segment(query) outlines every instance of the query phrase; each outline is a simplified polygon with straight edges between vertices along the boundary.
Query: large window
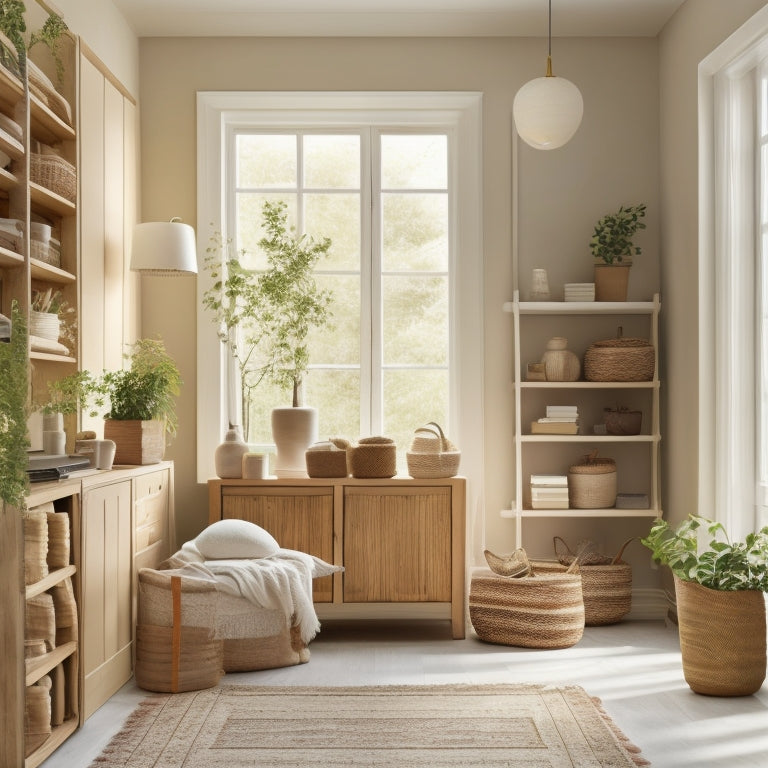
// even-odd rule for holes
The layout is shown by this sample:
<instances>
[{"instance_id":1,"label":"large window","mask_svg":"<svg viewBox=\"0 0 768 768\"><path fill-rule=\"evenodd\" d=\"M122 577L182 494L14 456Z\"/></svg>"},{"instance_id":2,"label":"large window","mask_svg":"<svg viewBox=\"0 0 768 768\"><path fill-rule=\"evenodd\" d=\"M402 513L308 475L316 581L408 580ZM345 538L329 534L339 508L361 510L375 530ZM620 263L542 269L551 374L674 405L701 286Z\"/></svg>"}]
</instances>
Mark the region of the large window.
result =
<instances>
[{"instance_id":1,"label":"large window","mask_svg":"<svg viewBox=\"0 0 768 768\"><path fill-rule=\"evenodd\" d=\"M405 447L415 424L432 419L448 427L449 318L451 229L450 225L448 176L452 140L446 132L395 132L374 128L324 132L291 129L262 131L255 127L237 127L227 145L235 171L233 183L226 185L226 203L233 239L247 266L257 272L267 265L258 247L263 201L283 200L288 206L289 222L299 232L332 239L332 249L316 270L318 283L333 292L332 324L313 332L310 339L310 372L305 385L305 403L318 408L320 434L349 436L386 434ZM249 443L270 444L270 410L286 403L287 395L261 383L249 403L241 423L249 425Z\"/></svg>"},{"instance_id":2,"label":"large window","mask_svg":"<svg viewBox=\"0 0 768 768\"><path fill-rule=\"evenodd\" d=\"M479 97L474 94L216 94L198 95L199 191L198 222L210 222L210 229L198 226L199 249L212 232L219 231L244 253L247 266L257 271L267 266L259 247L262 203L279 199L287 204L290 225L317 238L329 237L334 245L315 270L318 283L334 292L332 325L311 334L310 372L305 381L304 401L318 409L321 437L383 435L394 438L402 460L415 428L432 419L444 425L463 448L476 451L478 468L482 460L482 361L479 114ZM219 443L225 422L243 422L236 385L210 319L202 312L198 320L198 475L202 479L212 474L211 446ZM269 415L272 407L290 404L290 395L260 383L249 409L250 441L268 448L271 438ZM462 474L472 475L472 458L462 461ZM206 274L200 274L198 292L206 290Z\"/></svg>"}]
</instances>

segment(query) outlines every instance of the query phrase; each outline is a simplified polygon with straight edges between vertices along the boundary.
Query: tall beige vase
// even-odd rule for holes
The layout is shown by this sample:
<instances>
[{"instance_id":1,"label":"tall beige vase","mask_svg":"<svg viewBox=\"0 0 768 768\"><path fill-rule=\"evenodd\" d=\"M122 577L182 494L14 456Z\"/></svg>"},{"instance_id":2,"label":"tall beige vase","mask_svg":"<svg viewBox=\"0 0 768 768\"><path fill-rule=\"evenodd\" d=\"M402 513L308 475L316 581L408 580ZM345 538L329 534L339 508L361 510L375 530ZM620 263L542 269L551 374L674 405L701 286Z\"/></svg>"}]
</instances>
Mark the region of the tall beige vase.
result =
<instances>
[{"instance_id":1,"label":"tall beige vase","mask_svg":"<svg viewBox=\"0 0 768 768\"><path fill-rule=\"evenodd\" d=\"M675 587L684 678L694 693L716 696L741 696L753 694L760 689L766 675L766 613L763 593L756 590L726 591L710 589L694 582L684 581L675 576Z\"/></svg>"},{"instance_id":2,"label":"tall beige vase","mask_svg":"<svg viewBox=\"0 0 768 768\"><path fill-rule=\"evenodd\" d=\"M272 409L271 420L273 439L276 445L277 453L273 469L274 473L277 477L308 477L305 456L306 450L318 440L318 416L316 408L306 407L283 407Z\"/></svg>"}]
</instances>

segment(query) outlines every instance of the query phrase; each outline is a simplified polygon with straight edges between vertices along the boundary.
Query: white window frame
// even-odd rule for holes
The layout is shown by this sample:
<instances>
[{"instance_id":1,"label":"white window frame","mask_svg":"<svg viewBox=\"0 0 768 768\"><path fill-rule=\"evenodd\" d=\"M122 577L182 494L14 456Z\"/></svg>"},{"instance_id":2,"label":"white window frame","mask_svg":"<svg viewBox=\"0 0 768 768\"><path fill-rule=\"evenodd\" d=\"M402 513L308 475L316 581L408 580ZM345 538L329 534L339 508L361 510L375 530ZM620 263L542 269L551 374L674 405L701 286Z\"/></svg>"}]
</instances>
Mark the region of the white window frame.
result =
<instances>
[{"instance_id":1,"label":"white window frame","mask_svg":"<svg viewBox=\"0 0 768 768\"><path fill-rule=\"evenodd\" d=\"M452 198L451 269L450 366L450 390L454 394L450 407L451 439L462 448L461 472L468 480L468 499L475 497L482 485L484 457L483 400L483 250L482 227L482 94L469 92L197 92L198 179L198 261L202 263L211 233L218 230L226 235L224 212L225 146L228 126L238 123L247 124L335 128L368 122L390 128L420 127L452 130L456 148L449 186L457 192ZM213 457L215 446L221 442L229 419L227 403L236 399L226 397L226 350L217 337L214 324L203 308L202 296L211 285L210 275L201 270L197 280L197 474L199 483L215 476Z\"/></svg>"},{"instance_id":2,"label":"white window frame","mask_svg":"<svg viewBox=\"0 0 768 768\"><path fill-rule=\"evenodd\" d=\"M698 513L723 523L734 540L741 539L756 526L756 416L758 384L754 358L756 293L759 277L756 213L755 103L756 95L753 71L768 52L768 7L753 16L699 65L699 474Z\"/></svg>"}]
</instances>

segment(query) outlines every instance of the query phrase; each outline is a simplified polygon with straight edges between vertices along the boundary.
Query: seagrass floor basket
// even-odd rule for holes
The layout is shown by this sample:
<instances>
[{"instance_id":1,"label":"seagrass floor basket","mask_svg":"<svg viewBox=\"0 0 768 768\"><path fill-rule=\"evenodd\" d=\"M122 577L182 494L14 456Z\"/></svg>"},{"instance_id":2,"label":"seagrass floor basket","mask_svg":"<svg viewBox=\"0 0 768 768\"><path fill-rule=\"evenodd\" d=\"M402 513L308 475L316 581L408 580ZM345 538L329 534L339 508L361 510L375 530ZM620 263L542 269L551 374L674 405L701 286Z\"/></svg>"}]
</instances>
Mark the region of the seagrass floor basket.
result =
<instances>
[{"instance_id":1,"label":"seagrass floor basket","mask_svg":"<svg viewBox=\"0 0 768 768\"><path fill-rule=\"evenodd\" d=\"M584 609L581 576L573 573L555 573L519 578L511 578L498 575L489 569L480 569L472 575L469 599L470 621L480 640L497 644L534 648L553 649L570 647L582 639L584 627Z\"/></svg>"}]
</instances>

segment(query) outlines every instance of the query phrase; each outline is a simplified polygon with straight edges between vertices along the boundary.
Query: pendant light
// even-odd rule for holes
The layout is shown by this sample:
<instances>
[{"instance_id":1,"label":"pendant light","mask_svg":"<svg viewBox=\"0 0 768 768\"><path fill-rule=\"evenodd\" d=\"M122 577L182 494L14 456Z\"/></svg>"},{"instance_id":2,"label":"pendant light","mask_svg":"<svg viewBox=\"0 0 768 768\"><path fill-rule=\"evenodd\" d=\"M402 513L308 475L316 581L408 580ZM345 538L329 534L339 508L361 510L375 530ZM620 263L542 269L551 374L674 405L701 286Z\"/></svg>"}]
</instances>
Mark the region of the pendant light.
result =
<instances>
[{"instance_id":1,"label":"pendant light","mask_svg":"<svg viewBox=\"0 0 768 768\"><path fill-rule=\"evenodd\" d=\"M551 50L551 36L552 4L549 0L549 24L548 37L549 41L546 76L529 81L518 90L513 103L513 112L516 129L521 138L531 146L537 149L549 150L561 147L569 141L580 125L583 113L583 100L579 90L571 81L552 75Z\"/></svg>"},{"instance_id":2,"label":"pendant light","mask_svg":"<svg viewBox=\"0 0 768 768\"><path fill-rule=\"evenodd\" d=\"M194 230L191 226L182 223L178 217L174 217L170 222L149 222L136 225L133 232L131 270L147 274L164 276L195 275L197 271L197 259Z\"/></svg>"}]
</instances>

